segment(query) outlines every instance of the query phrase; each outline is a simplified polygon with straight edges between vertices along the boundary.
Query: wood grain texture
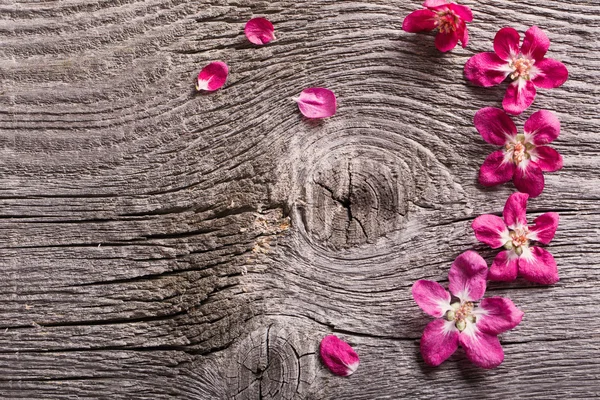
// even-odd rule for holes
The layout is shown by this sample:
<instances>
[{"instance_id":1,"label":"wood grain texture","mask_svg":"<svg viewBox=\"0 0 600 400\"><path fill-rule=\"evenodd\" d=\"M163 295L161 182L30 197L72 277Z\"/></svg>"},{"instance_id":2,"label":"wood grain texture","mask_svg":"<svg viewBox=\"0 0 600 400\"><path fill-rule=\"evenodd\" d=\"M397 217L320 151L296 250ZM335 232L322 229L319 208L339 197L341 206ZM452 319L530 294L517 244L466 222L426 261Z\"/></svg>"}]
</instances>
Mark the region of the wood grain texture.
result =
<instances>
[{"instance_id":1,"label":"wood grain texture","mask_svg":"<svg viewBox=\"0 0 600 400\"><path fill-rule=\"evenodd\" d=\"M398 399L402 398L513 399L588 399L600 396L600 317L597 310L600 255L600 58L599 54L600 4L594 0L464 1L475 10L469 47L441 55L433 46L433 36L406 34L401 29L403 17L421 5L418 1L109 0L23 1L0 1L0 396L4 399ZM485 189L476 182L478 167L493 148L482 140L472 125L473 114L483 106L500 106L505 87L477 88L464 81L462 67L470 55L489 50L496 30L509 24L522 32L535 23L553 40L549 54L569 67L570 79L560 89L540 90L532 108L514 120L519 127L535 109L550 109L560 117L563 132L553 146L564 156L565 168L547 176L544 194L529 202L529 219L551 209L560 212L561 225L549 249L558 261L561 282L549 288L521 282L490 285L489 294L508 296L527 313L521 325L500 337L506 354L504 363L492 372L474 368L460 351L438 368L425 367L418 350L419 337L429 319L414 305L409 288L419 278L445 282L452 259L469 248L477 249L490 263L495 252L476 243L469 224L480 213L499 213L513 185ZM333 332L353 345L363 360L356 374L344 380L324 370L316 355L320 338ZM338 95L339 109L335 117L315 124L302 118L291 98L308 86L327 86ZM211 60L227 61L231 71L226 87L209 95L194 93L194 75ZM275 24L277 40L259 48L246 42L242 26L252 16L266 16Z\"/></svg>"}]
</instances>

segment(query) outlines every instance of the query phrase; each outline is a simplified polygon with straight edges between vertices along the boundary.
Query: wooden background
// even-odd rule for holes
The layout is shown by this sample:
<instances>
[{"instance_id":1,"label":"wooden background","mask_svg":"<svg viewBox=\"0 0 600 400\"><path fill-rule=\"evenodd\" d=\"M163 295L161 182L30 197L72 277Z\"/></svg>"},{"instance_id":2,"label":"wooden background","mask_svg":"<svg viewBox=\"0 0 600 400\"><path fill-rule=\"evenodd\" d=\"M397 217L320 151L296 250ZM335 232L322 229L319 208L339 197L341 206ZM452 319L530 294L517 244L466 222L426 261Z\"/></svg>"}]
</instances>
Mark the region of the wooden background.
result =
<instances>
[{"instance_id":1,"label":"wooden background","mask_svg":"<svg viewBox=\"0 0 600 400\"><path fill-rule=\"evenodd\" d=\"M600 3L596 0L464 1L474 9L470 47L442 55L433 47L433 36L403 33L402 18L421 5L419 1L258 0L104 0L0 1L0 398L5 399L349 399L454 398L458 399L589 398L600 396L600 239L600 85ZM519 128L531 113L544 107L558 114L563 129L554 146L564 157L564 170L546 176L545 193L529 203L529 219L552 209L562 216L558 232L549 248L558 261L561 281L550 288L520 282L491 285L488 295L508 296L527 313L519 328L500 336L506 356L503 364L493 372L475 368L461 350L438 368L425 367L418 349L421 332L430 319L413 302L409 287L419 278L445 282L452 259L469 248L477 249L490 263L496 252L476 243L469 223L480 213L500 213L513 184L486 190L476 182L478 167L495 147L485 144L472 125L473 114L483 106L500 106L506 84L490 89L472 87L463 77L463 65L473 53L492 50L492 38L499 28L510 25L522 32L535 23L553 40L548 56L564 61L571 75L560 89L540 90L533 106L515 120ZM316 353L320 339L331 332L350 342L362 357L358 371L348 379L332 376L321 364ZM308 86L326 86L338 94L339 111L332 119L314 123L303 119L291 98ZM195 94L194 77L211 60L227 61L231 72L225 88L212 94ZM257 48L243 37L244 23L253 16L265 16L275 22L277 41Z\"/></svg>"}]
</instances>

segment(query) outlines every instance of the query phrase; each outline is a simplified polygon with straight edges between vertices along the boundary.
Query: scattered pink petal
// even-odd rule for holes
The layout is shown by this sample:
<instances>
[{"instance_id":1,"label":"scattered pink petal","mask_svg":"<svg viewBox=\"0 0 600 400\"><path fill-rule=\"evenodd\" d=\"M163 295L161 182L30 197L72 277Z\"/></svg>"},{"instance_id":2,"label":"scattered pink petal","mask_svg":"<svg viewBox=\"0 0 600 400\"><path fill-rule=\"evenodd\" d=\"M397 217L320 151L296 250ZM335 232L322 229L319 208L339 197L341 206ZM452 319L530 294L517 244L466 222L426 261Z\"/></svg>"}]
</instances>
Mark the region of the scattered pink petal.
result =
<instances>
[{"instance_id":1,"label":"scattered pink petal","mask_svg":"<svg viewBox=\"0 0 600 400\"><path fill-rule=\"evenodd\" d=\"M212 62L203 68L199 74L196 86L197 91L214 91L220 88L224 85L228 75L228 68L226 64L222 62L218 61L216 62Z\"/></svg>"},{"instance_id":2,"label":"scattered pink petal","mask_svg":"<svg viewBox=\"0 0 600 400\"><path fill-rule=\"evenodd\" d=\"M251 43L258 45L263 45L268 43L275 38L274 33L274 27L272 23L268 20L264 18L254 18L250 20L246 23L244 31L247 38Z\"/></svg>"},{"instance_id":3,"label":"scattered pink petal","mask_svg":"<svg viewBox=\"0 0 600 400\"><path fill-rule=\"evenodd\" d=\"M333 335L328 335L322 339L320 346L320 355L326 367L334 374L340 376L348 376L355 372L359 365L360 360L357 354L350 345Z\"/></svg>"},{"instance_id":4,"label":"scattered pink petal","mask_svg":"<svg viewBox=\"0 0 600 400\"><path fill-rule=\"evenodd\" d=\"M295 99L302 114L308 118L325 118L335 115L337 105L336 102L336 98L333 92L325 88L315 87L313 88L308 88L302 91L299 97Z\"/></svg>"}]
</instances>

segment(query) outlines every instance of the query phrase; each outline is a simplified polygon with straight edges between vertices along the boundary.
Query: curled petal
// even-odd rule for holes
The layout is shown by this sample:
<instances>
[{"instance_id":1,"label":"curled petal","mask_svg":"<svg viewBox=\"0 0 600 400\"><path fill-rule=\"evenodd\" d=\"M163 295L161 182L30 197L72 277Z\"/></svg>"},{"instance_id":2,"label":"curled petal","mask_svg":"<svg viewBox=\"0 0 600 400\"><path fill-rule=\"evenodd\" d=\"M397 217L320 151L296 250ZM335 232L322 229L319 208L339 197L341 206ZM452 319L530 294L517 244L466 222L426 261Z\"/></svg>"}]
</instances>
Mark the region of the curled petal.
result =
<instances>
[{"instance_id":1,"label":"curled petal","mask_svg":"<svg viewBox=\"0 0 600 400\"><path fill-rule=\"evenodd\" d=\"M521 50L522 54L523 54L538 61L542 59L546 53L550 45L550 41L546 34L540 29L536 26L533 26L526 31L525 36Z\"/></svg>"},{"instance_id":2,"label":"curled petal","mask_svg":"<svg viewBox=\"0 0 600 400\"><path fill-rule=\"evenodd\" d=\"M421 353L425 362L431 366L437 366L450 357L456 350L458 346L459 336L459 332L455 326L453 321L447 321L443 319L436 319L427 325L423 333L420 344Z\"/></svg>"},{"instance_id":3,"label":"curled petal","mask_svg":"<svg viewBox=\"0 0 600 400\"><path fill-rule=\"evenodd\" d=\"M531 115L525 123L524 128L525 135L531 136L531 141L536 145L544 145L550 143L559 136L560 130L560 122L555 114L547 110L539 110Z\"/></svg>"},{"instance_id":4,"label":"curled petal","mask_svg":"<svg viewBox=\"0 0 600 400\"><path fill-rule=\"evenodd\" d=\"M539 247L532 247L523 252L518 261L519 265L519 274L525 279L529 281L541 284L555 284L559 279L556 261L550 253L544 249Z\"/></svg>"},{"instance_id":5,"label":"curled petal","mask_svg":"<svg viewBox=\"0 0 600 400\"><path fill-rule=\"evenodd\" d=\"M519 54L519 47L520 35L514 28L506 27L501 29L496 33L493 44L495 53L502 59L507 61L511 60Z\"/></svg>"},{"instance_id":6,"label":"curled petal","mask_svg":"<svg viewBox=\"0 0 600 400\"><path fill-rule=\"evenodd\" d=\"M212 62L203 68L200 72L198 76L196 88L199 92L201 90L206 91L214 91L220 88L224 85L228 75L228 67L225 63L218 61L220 62Z\"/></svg>"},{"instance_id":7,"label":"curled petal","mask_svg":"<svg viewBox=\"0 0 600 400\"><path fill-rule=\"evenodd\" d=\"M535 161L543 172L553 172L558 170L563 167L563 161L562 157L556 150L551 148L547 146L543 146L535 148Z\"/></svg>"},{"instance_id":8,"label":"curled petal","mask_svg":"<svg viewBox=\"0 0 600 400\"><path fill-rule=\"evenodd\" d=\"M451 297L450 295L439 283L426 280L418 280L413 284L412 291L413 297L418 306L425 312L430 315L437 318L441 318L445 313L451 309L450 305Z\"/></svg>"},{"instance_id":9,"label":"curled petal","mask_svg":"<svg viewBox=\"0 0 600 400\"><path fill-rule=\"evenodd\" d=\"M244 31L247 38L251 43L258 45L262 45L268 43L274 39L274 28L272 23L268 20L264 18L253 18L246 23Z\"/></svg>"},{"instance_id":10,"label":"curled petal","mask_svg":"<svg viewBox=\"0 0 600 400\"><path fill-rule=\"evenodd\" d=\"M473 20L473 16L472 12L470 8L464 5L454 4L456 3L451 3L449 4L448 5L448 9L449 8L465 22L470 22Z\"/></svg>"},{"instance_id":11,"label":"curled petal","mask_svg":"<svg viewBox=\"0 0 600 400\"><path fill-rule=\"evenodd\" d=\"M497 216L489 214L485 214L478 217L473 221L472 226L476 237L479 241L484 243L495 249L503 246L507 241L509 232L503 220Z\"/></svg>"},{"instance_id":12,"label":"curled petal","mask_svg":"<svg viewBox=\"0 0 600 400\"><path fill-rule=\"evenodd\" d=\"M540 195L544 188L544 178L542 170L535 162L530 161L526 163L520 163L524 166L518 165L520 166L516 168L513 180L516 188L521 192L526 193L532 198Z\"/></svg>"},{"instance_id":13,"label":"curled petal","mask_svg":"<svg viewBox=\"0 0 600 400\"><path fill-rule=\"evenodd\" d=\"M512 193L508 198L505 204L503 211L503 215L504 221L509 228L513 228L519 225L527 225L526 212L527 203L529 196L525 193Z\"/></svg>"},{"instance_id":14,"label":"curled petal","mask_svg":"<svg viewBox=\"0 0 600 400\"><path fill-rule=\"evenodd\" d=\"M550 58L545 58L535 64L535 76L531 79L535 86L547 89L558 87L562 85L568 78L568 71L565 65L558 61Z\"/></svg>"},{"instance_id":15,"label":"curled petal","mask_svg":"<svg viewBox=\"0 0 600 400\"><path fill-rule=\"evenodd\" d=\"M459 39L463 48L466 48L468 44L469 40L468 29L467 31L466 25L463 24L463 26L459 33Z\"/></svg>"},{"instance_id":16,"label":"curled petal","mask_svg":"<svg viewBox=\"0 0 600 400\"><path fill-rule=\"evenodd\" d=\"M486 288L486 280L488 269L486 262L477 252L470 250L463 253L456 258L451 267L448 275L449 279L449 289L451 293L463 301L477 301L484 295Z\"/></svg>"},{"instance_id":17,"label":"curled petal","mask_svg":"<svg viewBox=\"0 0 600 400\"><path fill-rule=\"evenodd\" d=\"M515 170L515 164L509 159L507 160L503 151L499 150L494 152L488 156L482 165L479 172L479 182L485 186L493 186L510 181L513 177Z\"/></svg>"},{"instance_id":18,"label":"curled petal","mask_svg":"<svg viewBox=\"0 0 600 400\"><path fill-rule=\"evenodd\" d=\"M486 369L491 369L496 367L501 364L504 358L504 353L497 336L488 334L480 331L471 324L468 328L459 335L459 341L461 345L465 350L467 358L475 365Z\"/></svg>"},{"instance_id":19,"label":"curled petal","mask_svg":"<svg viewBox=\"0 0 600 400\"><path fill-rule=\"evenodd\" d=\"M452 50L457 44L459 40L459 34L456 30L448 33L444 33L440 31L436 36L435 41L435 45L438 50L442 52L446 52Z\"/></svg>"},{"instance_id":20,"label":"curled petal","mask_svg":"<svg viewBox=\"0 0 600 400\"><path fill-rule=\"evenodd\" d=\"M502 146L508 141L506 140L517 135L517 129L514 123L511 119L502 109L491 107L485 107L476 112L474 119L474 125L485 141L491 144Z\"/></svg>"},{"instance_id":21,"label":"curled petal","mask_svg":"<svg viewBox=\"0 0 600 400\"><path fill-rule=\"evenodd\" d=\"M403 30L410 33L415 33L425 31L430 31L436 28L437 24L435 17L436 15L433 11L425 9L421 10L418 10L411 13L404 19L402 27Z\"/></svg>"},{"instance_id":22,"label":"curled petal","mask_svg":"<svg viewBox=\"0 0 600 400\"><path fill-rule=\"evenodd\" d=\"M479 86L488 87L500 84L510 74L512 70L508 67L508 63L492 52L486 52L477 54L469 59L466 63L464 69L465 77L470 81Z\"/></svg>"},{"instance_id":23,"label":"curled petal","mask_svg":"<svg viewBox=\"0 0 600 400\"><path fill-rule=\"evenodd\" d=\"M336 98L334 94L331 90L324 88L317 87L313 88L308 88L302 91L299 97L295 99L302 114L308 118L326 118L335 114L336 110Z\"/></svg>"},{"instance_id":24,"label":"curled petal","mask_svg":"<svg viewBox=\"0 0 600 400\"><path fill-rule=\"evenodd\" d=\"M476 326L483 332L493 335L497 335L512 329L516 327L522 320L524 313L516 307L514 303L510 299L499 297L484 298L479 305L479 309L482 310L477 316Z\"/></svg>"},{"instance_id":25,"label":"curled petal","mask_svg":"<svg viewBox=\"0 0 600 400\"><path fill-rule=\"evenodd\" d=\"M493 281L501 281L508 282L513 281L517 278L518 270L518 257L513 251L505 250L497 254L491 266L488 274L488 278Z\"/></svg>"},{"instance_id":26,"label":"curled petal","mask_svg":"<svg viewBox=\"0 0 600 400\"><path fill-rule=\"evenodd\" d=\"M328 335L321 340L320 347L320 355L323 362L330 371L336 375L341 376L348 376L355 372L359 365L360 360L357 354L350 345L333 335Z\"/></svg>"},{"instance_id":27,"label":"curled petal","mask_svg":"<svg viewBox=\"0 0 600 400\"><path fill-rule=\"evenodd\" d=\"M530 233L529 238L532 240L536 240L544 244L549 244L554 237L558 227L559 219L559 214L554 212L549 212L541 215L537 217L534 221L534 225L530 229Z\"/></svg>"},{"instance_id":28,"label":"curled petal","mask_svg":"<svg viewBox=\"0 0 600 400\"><path fill-rule=\"evenodd\" d=\"M520 114L532 104L535 98L536 92L535 86L532 81L519 78L508 86L502 105L505 111L510 114L516 115Z\"/></svg>"}]
</instances>

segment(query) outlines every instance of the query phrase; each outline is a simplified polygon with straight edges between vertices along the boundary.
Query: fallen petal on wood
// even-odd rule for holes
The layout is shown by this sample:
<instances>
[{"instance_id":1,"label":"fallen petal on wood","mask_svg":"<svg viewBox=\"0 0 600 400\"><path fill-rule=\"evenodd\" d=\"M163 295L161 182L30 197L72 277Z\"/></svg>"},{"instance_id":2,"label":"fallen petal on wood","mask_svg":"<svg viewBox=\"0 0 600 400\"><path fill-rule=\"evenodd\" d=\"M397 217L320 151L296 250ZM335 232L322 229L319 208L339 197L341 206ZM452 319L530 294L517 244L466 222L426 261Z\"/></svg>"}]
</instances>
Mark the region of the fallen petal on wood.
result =
<instances>
[{"instance_id":1,"label":"fallen petal on wood","mask_svg":"<svg viewBox=\"0 0 600 400\"><path fill-rule=\"evenodd\" d=\"M329 370L336 375L343 376L348 376L355 372L359 365L360 360L357 354L350 345L333 335L329 335L322 339L320 346L320 353L322 361Z\"/></svg>"},{"instance_id":2,"label":"fallen petal on wood","mask_svg":"<svg viewBox=\"0 0 600 400\"><path fill-rule=\"evenodd\" d=\"M272 23L268 20L264 18L253 18L246 23L244 31L247 38L251 43L258 45L263 45L268 43L275 38L274 33L274 27Z\"/></svg>"},{"instance_id":3,"label":"fallen petal on wood","mask_svg":"<svg viewBox=\"0 0 600 400\"><path fill-rule=\"evenodd\" d=\"M316 87L314 88L308 88L302 91L299 97L295 99L302 114L308 118L326 118L334 115L337 107L335 94L331 90L324 88Z\"/></svg>"},{"instance_id":4,"label":"fallen petal on wood","mask_svg":"<svg viewBox=\"0 0 600 400\"><path fill-rule=\"evenodd\" d=\"M228 75L228 66L223 62L218 61L216 62L212 62L203 68L199 74L198 77L196 88L199 91L214 91L220 88L224 85Z\"/></svg>"}]
</instances>

